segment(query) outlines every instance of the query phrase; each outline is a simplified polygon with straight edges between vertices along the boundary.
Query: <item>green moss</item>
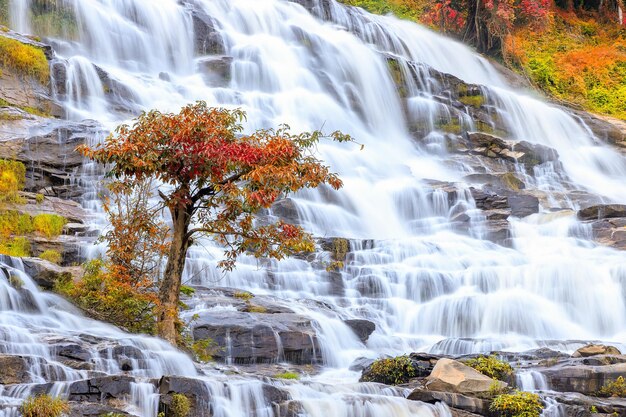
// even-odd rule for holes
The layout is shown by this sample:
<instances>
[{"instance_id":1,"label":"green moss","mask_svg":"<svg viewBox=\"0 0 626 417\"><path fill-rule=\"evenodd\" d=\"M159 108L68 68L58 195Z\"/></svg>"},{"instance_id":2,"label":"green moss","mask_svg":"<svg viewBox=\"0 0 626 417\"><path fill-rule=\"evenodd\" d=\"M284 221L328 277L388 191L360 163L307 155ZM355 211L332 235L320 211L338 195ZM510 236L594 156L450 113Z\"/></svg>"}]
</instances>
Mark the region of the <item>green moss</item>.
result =
<instances>
[{"instance_id":1,"label":"green moss","mask_svg":"<svg viewBox=\"0 0 626 417\"><path fill-rule=\"evenodd\" d=\"M67 221L64 217L56 214L39 214L33 218L33 229L38 232L49 238L59 236L62 232L63 228Z\"/></svg>"},{"instance_id":2,"label":"green moss","mask_svg":"<svg viewBox=\"0 0 626 417\"><path fill-rule=\"evenodd\" d=\"M279 379L296 380L298 380L300 379L300 375L298 373L292 372L284 372L282 373L276 374L275 373L274 378Z\"/></svg>"},{"instance_id":3,"label":"green moss","mask_svg":"<svg viewBox=\"0 0 626 417\"><path fill-rule=\"evenodd\" d=\"M191 345L191 350L193 353L195 360L202 362L209 362L213 360L213 356L219 351L219 346L214 340L210 338L194 341Z\"/></svg>"},{"instance_id":4,"label":"green moss","mask_svg":"<svg viewBox=\"0 0 626 417\"><path fill-rule=\"evenodd\" d=\"M490 405L490 411L497 413L498 416L503 417L539 417L543 409L543 407L539 395L527 392L518 391L512 394L501 394L494 398Z\"/></svg>"},{"instance_id":5,"label":"green moss","mask_svg":"<svg viewBox=\"0 0 626 417\"><path fill-rule=\"evenodd\" d=\"M400 18L417 22L424 13L425 7L426 4L417 4L417 2L402 0L340 0L340 2L349 5L363 8L371 13L383 15L391 13Z\"/></svg>"},{"instance_id":6,"label":"green moss","mask_svg":"<svg viewBox=\"0 0 626 417\"><path fill-rule=\"evenodd\" d=\"M465 364L473 368L479 372L485 375L498 380L504 380L509 378L513 373L513 368L508 363L498 359L495 355L492 355L487 357L481 356L477 358L464 361Z\"/></svg>"},{"instance_id":7,"label":"green moss","mask_svg":"<svg viewBox=\"0 0 626 417\"><path fill-rule=\"evenodd\" d=\"M190 297L195 293L195 289L188 286L185 286L183 284L180 288L180 292L184 295Z\"/></svg>"},{"instance_id":8,"label":"green moss","mask_svg":"<svg viewBox=\"0 0 626 417\"><path fill-rule=\"evenodd\" d=\"M385 359L380 359L374 362L369 369L369 371L364 373L360 380L363 382L376 382L391 385L396 385L406 383L412 378L416 376L416 372L410 359L408 356L398 356L400 357Z\"/></svg>"},{"instance_id":9,"label":"green moss","mask_svg":"<svg viewBox=\"0 0 626 417\"><path fill-rule=\"evenodd\" d=\"M467 106L478 108L479 108L485 104L485 97L479 94L477 95L468 95L460 96L459 99L460 102Z\"/></svg>"},{"instance_id":10,"label":"green moss","mask_svg":"<svg viewBox=\"0 0 626 417\"><path fill-rule=\"evenodd\" d=\"M458 119L454 118L449 120L438 120L435 124L436 129L446 133L451 133L456 135L461 134L463 130L461 124Z\"/></svg>"},{"instance_id":11,"label":"green moss","mask_svg":"<svg viewBox=\"0 0 626 417\"><path fill-rule=\"evenodd\" d=\"M67 401L59 398L52 397L46 394L36 396L27 398L19 409L24 417L59 417L68 412L69 408Z\"/></svg>"},{"instance_id":12,"label":"green moss","mask_svg":"<svg viewBox=\"0 0 626 417\"><path fill-rule=\"evenodd\" d=\"M3 67L12 69L26 76L30 76L37 79L43 83L48 83L50 75L48 61L42 49L34 46L25 44L16 40L2 36L0 36L0 63Z\"/></svg>"}]
</instances>

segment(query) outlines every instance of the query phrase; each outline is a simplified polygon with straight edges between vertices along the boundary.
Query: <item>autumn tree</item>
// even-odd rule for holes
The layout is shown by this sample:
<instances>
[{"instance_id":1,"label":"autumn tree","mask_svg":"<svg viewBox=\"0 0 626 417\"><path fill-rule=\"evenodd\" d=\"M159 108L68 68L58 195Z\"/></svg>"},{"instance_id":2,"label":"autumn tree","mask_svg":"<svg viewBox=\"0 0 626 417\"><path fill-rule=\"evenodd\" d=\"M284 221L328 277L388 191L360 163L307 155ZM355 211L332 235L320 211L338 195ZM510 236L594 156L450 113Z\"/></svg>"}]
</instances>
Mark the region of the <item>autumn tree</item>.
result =
<instances>
[{"instance_id":1,"label":"autumn tree","mask_svg":"<svg viewBox=\"0 0 626 417\"><path fill-rule=\"evenodd\" d=\"M171 219L167 260L159 287L157 322L157 333L172 343L177 343L178 306L181 283L187 250L197 237L206 236L214 239L225 247L225 257L218 265L226 270L232 270L239 255L249 252L258 257L282 258L294 253L313 249L312 237L299 227L281 221L267 224L256 221L255 216L260 209L270 207L278 198L301 189L327 184L337 190L343 183L315 156L314 148L322 136L319 132L292 134L286 125L278 129L259 130L252 134L244 134L242 125L245 115L242 111L210 108L203 101L185 107L177 114L152 111L143 114L131 125L122 125L100 145L92 148L83 145L80 149L86 156L100 163L110 166L109 176L117 179L126 178L135 181L155 179L164 185L158 192L162 207L168 212ZM329 136L336 141L350 141L349 136L336 132Z\"/></svg>"}]
</instances>

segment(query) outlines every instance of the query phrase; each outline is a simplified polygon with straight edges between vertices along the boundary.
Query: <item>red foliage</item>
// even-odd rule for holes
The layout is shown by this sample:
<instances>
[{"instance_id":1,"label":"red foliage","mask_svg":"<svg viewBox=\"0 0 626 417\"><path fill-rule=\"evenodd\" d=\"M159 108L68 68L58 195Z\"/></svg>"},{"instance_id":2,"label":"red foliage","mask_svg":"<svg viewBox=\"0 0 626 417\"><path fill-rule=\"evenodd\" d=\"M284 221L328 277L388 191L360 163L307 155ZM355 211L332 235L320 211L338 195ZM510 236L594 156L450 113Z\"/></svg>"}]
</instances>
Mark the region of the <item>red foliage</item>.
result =
<instances>
[{"instance_id":1,"label":"red foliage","mask_svg":"<svg viewBox=\"0 0 626 417\"><path fill-rule=\"evenodd\" d=\"M424 23L435 27L444 33L448 32L459 33L465 24L465 18L462 13L454 8L451 0L441 0L436 2L432 8L427 12L423 18Z\"/></svg>"}]
</instances>

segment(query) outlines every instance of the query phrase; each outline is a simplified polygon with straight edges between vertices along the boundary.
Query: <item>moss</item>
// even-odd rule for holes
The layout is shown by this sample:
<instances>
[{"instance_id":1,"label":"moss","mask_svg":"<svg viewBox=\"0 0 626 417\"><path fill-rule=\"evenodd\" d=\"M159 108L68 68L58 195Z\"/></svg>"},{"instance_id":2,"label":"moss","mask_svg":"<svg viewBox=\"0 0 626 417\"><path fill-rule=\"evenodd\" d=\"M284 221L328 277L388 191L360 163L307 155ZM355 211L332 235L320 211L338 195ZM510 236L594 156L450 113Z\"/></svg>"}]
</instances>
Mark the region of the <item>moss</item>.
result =
<instances>
[{"instance_id":1,"label":"moss","mask_svg":"<svg viewBox=\"0 0 626 417\"><path fill-rule=\"evenodd\" d=\"M186 286L182 285L180 288L180 293L186 296L190 297L195 293L195 289L188 286Z\"/></svg>"},{"instance_id":2,"label":"moss","mask_svg":"<svg viewBox=\"0 0 626 417\"><path fill-rule=\"evenodd\" d=\"M12 68L23 75L32 77L37 79L42 83L48 83L50 74L48 61L42 49L34 46L25 44L16 40L2 36L0 36L0 63L4 67Z\"/></svg>"},{"instance_id":3,"label":"moss","mask_svg":"<svg viewBox=\"0 0 626 417\"><path fill-rule=\"evenodd\" d=\"M45 198L45 196L43 194L39 193L37 194L36 195L36 200L37 204L40 204L44 202Z\"/></svg>"},{"instance_id":4,"label":"moss","mask_svg":"<svg viewBox=\"0 0 626 417\"><path fill-rule=\"evenodd\" d=\"M333 251L332 256L334 261L345 261L350 248L349 241L344 238L335 238L333 241Z\"/></svg>"},{"instance_id":5,"label":"moss","mask_svg":"<svg viewBox=\"0 0 626 417\"><path fill-rule=\"evenodd\" d=\"M410 359L408 356L400 356L395 358L381 359L374 362L369 369L369 371L365 372L361 378L361 382L376 382L391 385L396 385L406 383L412 378L416 376L416 372Z\"/></svg>"},{"instance_id":6,"label":"moss","mask_svg":"<svg viewBox=\"0 0 626 417\"><path fill-rule=\"evenodd\" d=\"M219 346L214 340L210 338L194 341L191 345L191 350L194 356L195 360L202 362L209 362L213 360L213 356L219 351Z\"/></svg>"},{"instance_id":7,"label":"moss","mask_svg":"<svg viewBox=\"0 0 626 417\"><path fill-rule=\"evenodd\" d=\"M254 295L252 293L243 291L238 291L233 294L234 297L245 301L249 301L250 299L254 298Z\"/></svg>"},{"instance_id":8,"label":"moss","mask_svg":"<svg viewBox=\"0 0 626 417\"><path fill-rule=\"evenodd\" d=\"M453 118L448 120L438 120L435 124L436 129L446 133L451 133L456 135L461 134L463 130L461 124L457 118Z\"/></svg>"},{"instance_id":9,"label":"moss","mask_svg":"<svg viewBox=\"0 0 626 417\"><path fill-rule=\"evenodd\" d=\"M481 356L477 358L464 361L465 364L473 368L479 372L485 375L498 380L504 380L509 378L513 373L513 369L510 364L499 359L494 355L492 355L487 357Z\"/></svg>"},{"instance_id":10,"label":"moss","mask_svg":"<svg viewBox=\"0 0 626 417\"><path fill-rule=\"evenodd\" d=\"M282 373L276 374L275 373L274 378L279 379L296 380L298 380L300 379L300 375L298 373L292 372L284 372Z\"/></svg>"},{"instance_id":11,"label":"moss","mask_svg":"<svg viewBox=\"0 0 626 417\"><path fill-rule=\"evenodd\" d=\"M467 106L478 108L479 108L485 104L485 99L483 95L463 95L465 96L460 96L458 100L462 103Z\"/></svg>"},{"instance_id":12,"label":"moss","mask_svg":"<svg viewBox=\"0 0 626 417\"><path fill-rule=\"evenodd\" d=\"M59 398L52 397L48 394L45 394L32 397L26 399L20 408L23 417L59 417L68 412L69 408L67 401Z\"/></svg>"},{"instance_id":13,"label":"moss","mask_svg":"<svg viewBox=\"0 0 626 417\"><path fill-rule=\"evenodd\" d=\"M38 232L49 238L59 236L62 232L63 228L67 221L64 217L56 214L39 214L33 218L33 229Z\"/></svg>"},{"instance_id":14,"label":"moss","mask_svg":"<svg viewBox=\"0 0 626 417\"><path fill-rule=\"evenodd\" d=\"M503 394L499 395L493 399L490 405L490 411L497 413L498 416L503 417L539 417L543 409L543 405L541 404L539 395L527 392L518 391L512 394Z\"/></svg>"},{"instance_id":15,"label":"moss","mask_svg":"<svg viewBox=\"0 0 626 417\"><path fill-rule=\"evenodd\" d=\"M267 308L266 308L262 306L255 305L248 302L245 311L247 312L254 313L258 313L263 314L267 313Z\"/></svg>"},{"instance_id":16,"label":"moss","mask_svg":"<svg viewBox=\"0 0 626 417\"><path fill-rule=\"evenodd\" d=\"M44 260L51 262L51 263L60 264L62 260L62 256L58 251L52 250L47 250L43 252L38 256L38 257Z\"/></svg>"},{"instance_id":17,"label":"moss","mask_svg":"<svg viewBox=\"0 0 626 417\"><path fill-rule=\"evenodd\" d=\"M598 393L598 397L626 397L626 382L623 376L619 376L616 380L606 382L601 388Z\"/></svg>"},{"instance_id":18,"label":"moss","mask_svg":"<svg viewBox=\"0 0 626 417\"><path fill-rule=\"evenodd\" d=\"M513 173L509 172L502 175L501 179L505 186L510 189L515 191L519 191L520 189L524 188L524 182L517 178Z\"/></svg>"}]
</instances>

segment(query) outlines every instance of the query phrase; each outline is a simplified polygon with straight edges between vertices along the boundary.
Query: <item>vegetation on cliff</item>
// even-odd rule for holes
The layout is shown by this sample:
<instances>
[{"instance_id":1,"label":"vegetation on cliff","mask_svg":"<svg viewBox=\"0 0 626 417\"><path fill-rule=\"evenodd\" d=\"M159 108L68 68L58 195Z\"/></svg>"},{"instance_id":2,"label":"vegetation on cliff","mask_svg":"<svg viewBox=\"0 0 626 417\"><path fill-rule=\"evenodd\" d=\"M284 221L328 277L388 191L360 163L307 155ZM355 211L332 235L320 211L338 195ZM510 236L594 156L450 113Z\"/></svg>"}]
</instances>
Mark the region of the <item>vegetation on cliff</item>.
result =
<instances>
[{"instance_id":1,"label":"vegetation on cliff","mask_svg":"<svg viewBox=\"0 0 626 417\"><path fill-rule=\"evenodd\" d=\"M4 36L0 36L0 63L2 67L12 69L25 76L30 76L45 84L48 83L50 74L48 61L42 49Z\"/></svg>"}]
</instances>

